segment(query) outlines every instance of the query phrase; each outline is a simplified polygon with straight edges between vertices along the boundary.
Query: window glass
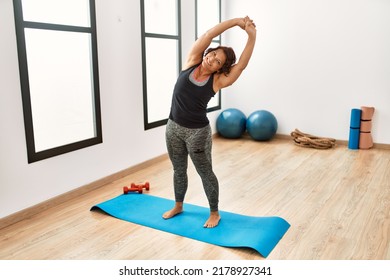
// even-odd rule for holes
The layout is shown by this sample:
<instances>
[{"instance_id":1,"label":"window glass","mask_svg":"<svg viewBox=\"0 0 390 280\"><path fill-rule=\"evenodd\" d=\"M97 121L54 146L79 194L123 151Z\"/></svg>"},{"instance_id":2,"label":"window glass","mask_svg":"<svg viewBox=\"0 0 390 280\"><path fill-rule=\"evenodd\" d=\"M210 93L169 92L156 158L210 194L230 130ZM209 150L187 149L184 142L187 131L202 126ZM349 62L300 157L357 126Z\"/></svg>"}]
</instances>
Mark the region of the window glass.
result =
<instances>
[{"instance_id":1,"label":"window glass","mask_svg":"<svg viewBox=\"0 0 390 280\"><path fill-rule=\"evenodd\" d=\"M144 0L145 14L145 32L148 33L162 34L171 35L177 35L177 0Z\"/></svg>"},{"instance_id":2,"label":"window glass","mask_svg":"<svg viewBox=\"0 0 390 280\"><path fill-rule=\"evenodd\" d=\"M204 33L210 28L214 26L220 22L220 0L197 0L197 9L198 13L197 20L197 35L198 37Z\"/></svg>"},{"instance_id":3,"label":"window glass","mask_svg":"<svg viewBox=\"0 0 390 280\"><path fill-rule=\"evenodd\" d=\"M90 27L89 4L89 0L22 0L23 10L23 16L25 21L41 22L46 23Z\"/></svg>"},{"instance_id":4,"label":"window glass","mask_svg":"<svg viewBox=\"0 0 390 280\"><path fill-rule=\"evenodd\" d=\"M26 29L25 32L30 91L35 145L36 152L53 148L86 139L96 136L93 105L93 90L91 81L93 78L91 58L91 45L90 34L36 29Z\"/></svg>"},{"instance_id":5,"label":"window glass","mask_svg":"<svg viewBox=\"0 0 390 280\"><path fill-rule=\"evenodd\" d=\"M173 89L177 78L178 72L177 68L178 62L178 45L177 40L173 40L156 38L146 38L146 69L148 84L147 82L148 110L148 122L155 122L168 118L170 108Z\"/></svg>"}]
</instances>

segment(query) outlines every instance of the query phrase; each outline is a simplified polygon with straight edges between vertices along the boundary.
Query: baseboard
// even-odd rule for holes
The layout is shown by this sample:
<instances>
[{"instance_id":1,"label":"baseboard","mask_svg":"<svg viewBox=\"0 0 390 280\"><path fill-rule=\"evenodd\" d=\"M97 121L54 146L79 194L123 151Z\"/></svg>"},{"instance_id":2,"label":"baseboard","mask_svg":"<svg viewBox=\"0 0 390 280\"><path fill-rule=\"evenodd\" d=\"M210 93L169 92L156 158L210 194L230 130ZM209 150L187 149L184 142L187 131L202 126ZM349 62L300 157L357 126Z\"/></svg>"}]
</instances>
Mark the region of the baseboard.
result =
<instances>
[{"instance_id":1,"label":"baseboard","mask_svg":"<svg viewBox=\"0 0 390 280\"><path fill-rule=\"evenodd\" d=\"M0 219L0 229L4 228L11 225L34 216L34 215L58 205L89 192L97 189L107 184L122 178L138 171L146 168L152 165L160 162L166 160L168 156L166 153L162 155L157 157L134 166L128 168L85 185L73 190L37 204Z\"/></svg>"}]
</instances>

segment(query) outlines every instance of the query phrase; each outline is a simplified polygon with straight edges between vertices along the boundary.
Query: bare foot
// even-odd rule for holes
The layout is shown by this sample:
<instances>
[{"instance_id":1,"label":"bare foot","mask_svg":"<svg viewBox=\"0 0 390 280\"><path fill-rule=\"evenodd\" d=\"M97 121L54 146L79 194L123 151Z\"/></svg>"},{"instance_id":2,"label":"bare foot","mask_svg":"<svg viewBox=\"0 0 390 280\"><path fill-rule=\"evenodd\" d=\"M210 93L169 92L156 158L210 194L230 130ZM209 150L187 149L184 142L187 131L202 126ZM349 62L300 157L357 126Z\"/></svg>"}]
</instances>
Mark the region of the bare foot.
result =
<instances>
[{"instance_id":1,"label":"bare foot","mask_svg":"<svg viewBox=\"0 0 390 280\"><path fill-rule=\"evenodd\" d=\"M174 207L170 210L164 213L162 216L165 219L169 219L183 212L183 203L176 203Z\"/></svg>"},{"instance_id":2,"label":"bare foot","mask_svg":"<svg viewBox=\"0 0 390 280\"><path fill-rule=\"evenodd\" d=\"M212 211L211 213L210 211L210 216L209 218L204 225L205 228L212 228L216 227L219 223L220 219L221 219L218 211Z\"/></svg>"}]
</instances>

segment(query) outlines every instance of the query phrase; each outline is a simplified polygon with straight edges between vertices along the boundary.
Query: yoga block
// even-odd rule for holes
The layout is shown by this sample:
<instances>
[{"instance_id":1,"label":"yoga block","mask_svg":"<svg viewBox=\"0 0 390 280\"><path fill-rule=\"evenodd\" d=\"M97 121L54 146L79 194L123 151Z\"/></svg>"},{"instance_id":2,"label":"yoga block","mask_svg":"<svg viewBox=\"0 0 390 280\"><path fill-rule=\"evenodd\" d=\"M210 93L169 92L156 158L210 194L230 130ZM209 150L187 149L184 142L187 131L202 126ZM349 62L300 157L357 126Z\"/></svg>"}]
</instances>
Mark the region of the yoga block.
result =
<instances>
[{"instance_id":1,"label":"yoga block","mask_svg":"<svg viewBox=\"0 0 390 280\"><path fill-rule=\"evenodd\" d=\"M359 148L362 149L369 149L373 147L373 141L371 132L372 124L372 119L375 109L374 107L361 106L361 120L360 127L359 144Z\"/></svg>"},{"instance_id":2,"label":"yoga block","mask_svg":"<svg viewBox=\"0 0 390 280\"><path fill-rule=\"evenodd\" d=\"M360 133L359 142L359 148L362 149L369 149L373 147L373 141L371 133Z\"/></svg>"},{"instance_id":3,"label":"yoga block","mask_svg":"<svg viewBox=\"0 0 390 280\"><path fill-rule=\"evenodd\" d=\"M372 126L372 121L366 121L362 120L361 122L360 131L363 132L371 132Z\"/></svg>"},{"instance_id":4,"label":"yoga block","mask_svg":"<svg viewBox=\"0 0 390 280\"><path fill-rule=\"evenodd\" d=\"M373 114L374 114L375 108L373 107L362 106L361 109L361 120L372 120Z\"/></svg>"}]
</instances>

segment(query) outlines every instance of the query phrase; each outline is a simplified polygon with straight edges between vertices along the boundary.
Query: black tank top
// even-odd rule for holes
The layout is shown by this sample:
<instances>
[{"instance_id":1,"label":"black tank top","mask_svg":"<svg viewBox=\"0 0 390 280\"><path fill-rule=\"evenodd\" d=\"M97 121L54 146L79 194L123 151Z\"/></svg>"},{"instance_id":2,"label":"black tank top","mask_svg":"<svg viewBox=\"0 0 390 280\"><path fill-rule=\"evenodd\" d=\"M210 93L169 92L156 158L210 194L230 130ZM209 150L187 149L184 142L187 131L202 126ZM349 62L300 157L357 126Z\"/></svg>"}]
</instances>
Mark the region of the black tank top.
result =
<instances>
[{"instance_id":1,"label":"black tank top","mask_svg":"<svg viewBox=\"0 0 390 280\"><path fill-rule=\"evenodd\" d=\"M174 88L170 113L169 118L182 126L189 128L201 128L209 124L209 121L207 117L207 105L210 100L215 94L213 87L213 83L214 75L211 75L206 84L202 86L196 85L190 81L190 73L200 64L198 64L180 73Z\"/></svg>"}]
</instances>

